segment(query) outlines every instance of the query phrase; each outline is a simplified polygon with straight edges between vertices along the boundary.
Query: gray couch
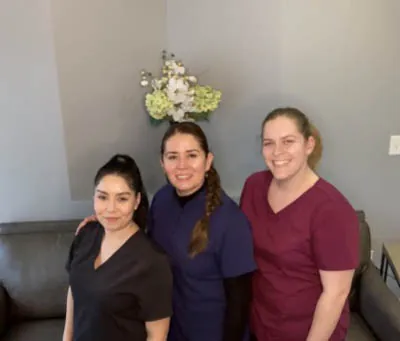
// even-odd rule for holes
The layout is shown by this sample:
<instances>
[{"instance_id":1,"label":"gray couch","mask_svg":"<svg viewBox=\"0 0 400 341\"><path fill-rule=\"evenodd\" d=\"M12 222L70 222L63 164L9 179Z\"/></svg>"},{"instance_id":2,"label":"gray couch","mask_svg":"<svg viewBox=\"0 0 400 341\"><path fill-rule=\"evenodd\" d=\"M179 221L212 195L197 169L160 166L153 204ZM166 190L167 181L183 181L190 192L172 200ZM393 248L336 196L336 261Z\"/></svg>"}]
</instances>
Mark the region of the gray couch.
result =
<instances>
[{"instance_id":1,"label":"gray couch","mask_svg":"<svg viewBox=\"0 0 400 341\"><path fill-rule=\"evenodd\" d=\"M1 335L0 340L9 341L61 341L64 324L66 295L68 284L68 278L65 269L65 263L78 221L58 221L56 222L45 222L0 224L0 331Z\"/></svg>"},{"instance_id":2,"label":"gray couch","mask_svg":"<svg viewBox=\"0 0 400 341\"><path fill-rule=\"evenodd\" d=\"M79 221L59 221L55 222L44 222L0 224L0 341L45 341L62 340L65 312L65 303L68 281L65 269L65 263L69 248ZM362 246L362 261L354 279L353 288L351 293L352 321L347 341L365 341L369 340L400 341L400 304L398 300L385 284L379 275L379 271L370 261L370 232L363 212L359 212Z\"/></svg>"},{"instance_id":3,"label":"gray couch","mask_svg":"<svg viewBox=\"0 0 400 341\"><path fill-rule=\"evenodd\" d=\"M360 253L361 262L354 277L352 290L350 296L350 301L352 313L350 329L346 341L368 341L372 340L391 341L400 341L400 301L389 289L380 276L380 272L370 260L371 240L370 230L363 211L359 211L361 246Z\"/></svg>"}]
</instances>

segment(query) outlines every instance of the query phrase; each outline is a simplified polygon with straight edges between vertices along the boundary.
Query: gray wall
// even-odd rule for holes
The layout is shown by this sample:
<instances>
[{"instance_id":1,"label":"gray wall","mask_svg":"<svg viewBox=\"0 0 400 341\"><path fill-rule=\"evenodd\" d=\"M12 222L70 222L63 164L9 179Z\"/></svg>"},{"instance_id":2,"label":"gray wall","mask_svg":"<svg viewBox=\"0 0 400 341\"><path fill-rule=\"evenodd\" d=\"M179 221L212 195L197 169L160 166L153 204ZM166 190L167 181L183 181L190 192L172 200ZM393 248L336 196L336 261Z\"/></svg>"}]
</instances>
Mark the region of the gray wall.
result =
<instances>
[{"instance_id":1,"label":"gray wall","mask_svg":"<svg viewBox=\"0 0 400 341\"><path fill-rule=\"evenodd\" d=\"M93 190L93 178L97 169L116 152L132 154L143 170L144 179L149 186L149 190L154 192L162 179L157 157L158 145L162 131L152 129L143 110L143 100L144 90L139 86L141 68L145 67L155 71L161 68L161 50L166 47L166 9L164 0L51 0L52 8L52 19L62 116L64 125L64 135L71 195L72 200L86 200L91 198Z\"/></svg>"},{"instance_id":2,"label":"gray wall","mask_svg":"<svg viewBox=\"0 0 400 341\"><path fill-rule=\"evenodd\" d=\"M400 134L400 70L397 63L400 58L400 3L395 0L378 1L368 0L321 2L309 0L296 1L240 0L200 1L174 0L153 2L153 7L138 7L156 14L156 22L149 17L146 25L142 17L135 12L136 7L126 7L138 22L138 26L129 21L130 15L121 16L121 25L117 25L116 12L122 8L105 0L93 8L93 1L68 2L75 6L78 18L70 31L72 14L60 0L3 0L0 5L0 111L2 120L0 126L1 157L0 178L0 221L79 217L90 212L90 187L94 171L111 154L118 151L129 152L140 160L150 192L163 182L156 155L159 139L166 127L150 128L140 103L142 91L137 87L137 71L144 65L157 72L157 51L164 39L169 49L181 57L192 71L199 74L201 83L208 83L223 90L224 102L212 119L212 124L203 124L211 141L225 188L236 198L247 175L263 166L259 151L259 123L268 111L278 105L294 105L303 108L321 129L325 142L325 151L320 173L342 190L356 207L365 209L376 239L399 236L398 198L400 157L388 157L389 134ZM110 31L106 31L93 13L109 10ZM103 54L88 60L80 58L84 46L90 52L107 51L109 59ZM122 35L124 43L117 45L110 34L114 30ZM123 69L103 70L108 61L112 65L119 62ZM77 45L80 37L85 34L95 40ZM80 49L75 52L68 43L69 38ZM112 53L101 42L103 33ZM144 48L146 35L153 43ZM87 26L82 14L89 17L91 25ZM84 64L72 63L77 55ZM128 6L126 1L118 0L119 5ZM111 81L101 86L102 79ZM100 69L107 77L99 77Z\"/></svg>"},{"instance_id":3,"label":"gray wall","mask_svg":"<svg viewBox=\"0 0 400 341\"><path fill-rule=\"evenodd\" d=\"M400 38L400 2L395 0L316 1L308 0L295 1L231 0L191 2L183 0L169 0L168 5L168 46L177 53L202 76L201 80L220 87L225 95L223 107L215 114L212 124L205 126L217 155L218 167L223 177L225 187L234 195L239 195L244 179L250 172L263 167L258 146L259 125L266 113L275 106L288 105L298 106L308 113L320 129L323 136L325 147L320 173L335 185L350 199L354 206L365 210L376 238L400 237L399 227L400 157L388 156L389 135L400 133Z\"/></svg>"}]
</instances>

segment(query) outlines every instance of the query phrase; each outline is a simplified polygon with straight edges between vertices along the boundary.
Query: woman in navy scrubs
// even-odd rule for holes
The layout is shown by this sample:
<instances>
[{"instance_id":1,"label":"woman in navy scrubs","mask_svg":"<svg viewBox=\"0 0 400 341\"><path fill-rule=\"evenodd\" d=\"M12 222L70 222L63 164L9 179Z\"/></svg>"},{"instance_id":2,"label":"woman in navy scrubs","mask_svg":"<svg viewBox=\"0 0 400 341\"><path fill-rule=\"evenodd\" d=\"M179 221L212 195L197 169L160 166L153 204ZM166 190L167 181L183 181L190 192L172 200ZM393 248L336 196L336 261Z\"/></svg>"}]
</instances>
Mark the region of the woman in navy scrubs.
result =
<instances>
[{"instance_id":1,"label":"woman in navy scrubs","mask_svg":"<svg viewBox=\"0 0 400 341\"><path fill-rule=\"evenodd\" d=\"M189 122L171 125L165 134L161 146L161 164L169 183L156 192L151 205L148 226L148 234L165 252L169 257L173 274L173 314L171 321L168 341L239 341L248 340L249 334L247 329L251 291L251 276L256 267L253 255L253 248L251 230L247 219L236 203L222 190L218 173L213 166L213 154L210 152L205 134L197 124ZM84 221L80 226L85 224L90 218Z\"/></svg>"},{"instance_id":2,"label":"woman in navy scrubs","mask_svg":"<svg viewBox=\"0 0 400 341\"><path fill-rule=\"evenodd\" d=\"M170 317L172 312L172 274L166 257L156 249L154 245L143 232L146 222L148 203L139 171L133 159L124 155L116 155L98 171L95 180L94 208L98 221L91 222L76 235L72 244L67 264L70 282L70 288L68 292L66 317L63 341L107 341L111 340L118 341L134 340L139 341L164 341L168 333Z\"/></svg>"},{"instance_id":3,"label":"woman in navy scrubs","mask_svg":"<svg viewBox=\"0 0 400 341\"><path fill-rule=\"evenodd\" d=\"M331 184L317 175L315 169L322 152L321 140L317 130L313 127L304 113L294 108L281 108L273 111L267 116L262 125L262 152L268 170L255 173L246 180L241 199L241 206L251 222L255 244L255 256L258 267L253 279L253 294L251 320L252 330L258 341L318 341L322 340L339 341L345 340L349 324L349 313L348 296L351 286L354 271L359 262L359 225L356 213L346 198Z\"/></svg>"}]
</instances>

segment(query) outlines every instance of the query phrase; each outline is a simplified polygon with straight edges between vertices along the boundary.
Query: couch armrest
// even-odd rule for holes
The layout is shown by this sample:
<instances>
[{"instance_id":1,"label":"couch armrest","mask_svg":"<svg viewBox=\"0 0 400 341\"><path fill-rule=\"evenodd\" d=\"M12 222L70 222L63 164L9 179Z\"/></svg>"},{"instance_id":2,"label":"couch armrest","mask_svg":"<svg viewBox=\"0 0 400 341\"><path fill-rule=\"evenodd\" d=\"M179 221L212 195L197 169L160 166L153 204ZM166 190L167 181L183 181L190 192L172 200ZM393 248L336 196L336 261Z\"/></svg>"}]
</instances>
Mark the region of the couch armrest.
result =
<instances>
[{"instance_id":1,"label":"couch armrest","mask_svg":"<svg viewBox=\"0 0 400 341\"><path fill-rule=\"evenodd\" d=\"M387 286L380 275L378 270L371 262L365 272L362 274L360 284L360 294L359 298L360 310L361 315L379 339L387 341L396 341L400 340L400 301L395 295Z\"/></svg>"},{"instance_id":2,"label":"couch armrest","mask_svg":"<svg viewBox=\"0 0 400 341\"><path fill-rule=\"evenodd\" d=\"M0 337L6 331L8 315L7 317L7 295L5 290L3 286L1 284L0 286Z\"/></svg>"}]
</instances>

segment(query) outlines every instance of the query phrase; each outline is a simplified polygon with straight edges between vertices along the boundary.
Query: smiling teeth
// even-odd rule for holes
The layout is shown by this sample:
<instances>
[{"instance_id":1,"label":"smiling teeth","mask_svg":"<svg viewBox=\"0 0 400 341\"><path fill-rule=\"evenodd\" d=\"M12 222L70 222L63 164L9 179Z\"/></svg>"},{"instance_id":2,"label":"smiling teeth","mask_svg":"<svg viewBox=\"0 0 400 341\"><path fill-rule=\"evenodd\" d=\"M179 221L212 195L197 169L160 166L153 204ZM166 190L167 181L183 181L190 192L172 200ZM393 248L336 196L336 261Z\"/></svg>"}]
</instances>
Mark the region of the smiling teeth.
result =
<instances>
[{"instance_id":1,"label":"smiling teeth","mask_svg":"<svg viewBox=\"0 0 400 341\"><path fill-rule=\"evenodd\" d=\"M181 180L185 180L189 178L189 176L177 176L177 179Z\"/></svg>"},{"instance_id":2,"label":"smiling teeth","mask_svg":"<svg viewBox=\"0 0 400 341\"><path fill-rule=\"evenodd\" d=\"M289 161L274 161L274 165L278 166L282 166L285 165L289 163Z\"/></svg>"}]
</instances>

